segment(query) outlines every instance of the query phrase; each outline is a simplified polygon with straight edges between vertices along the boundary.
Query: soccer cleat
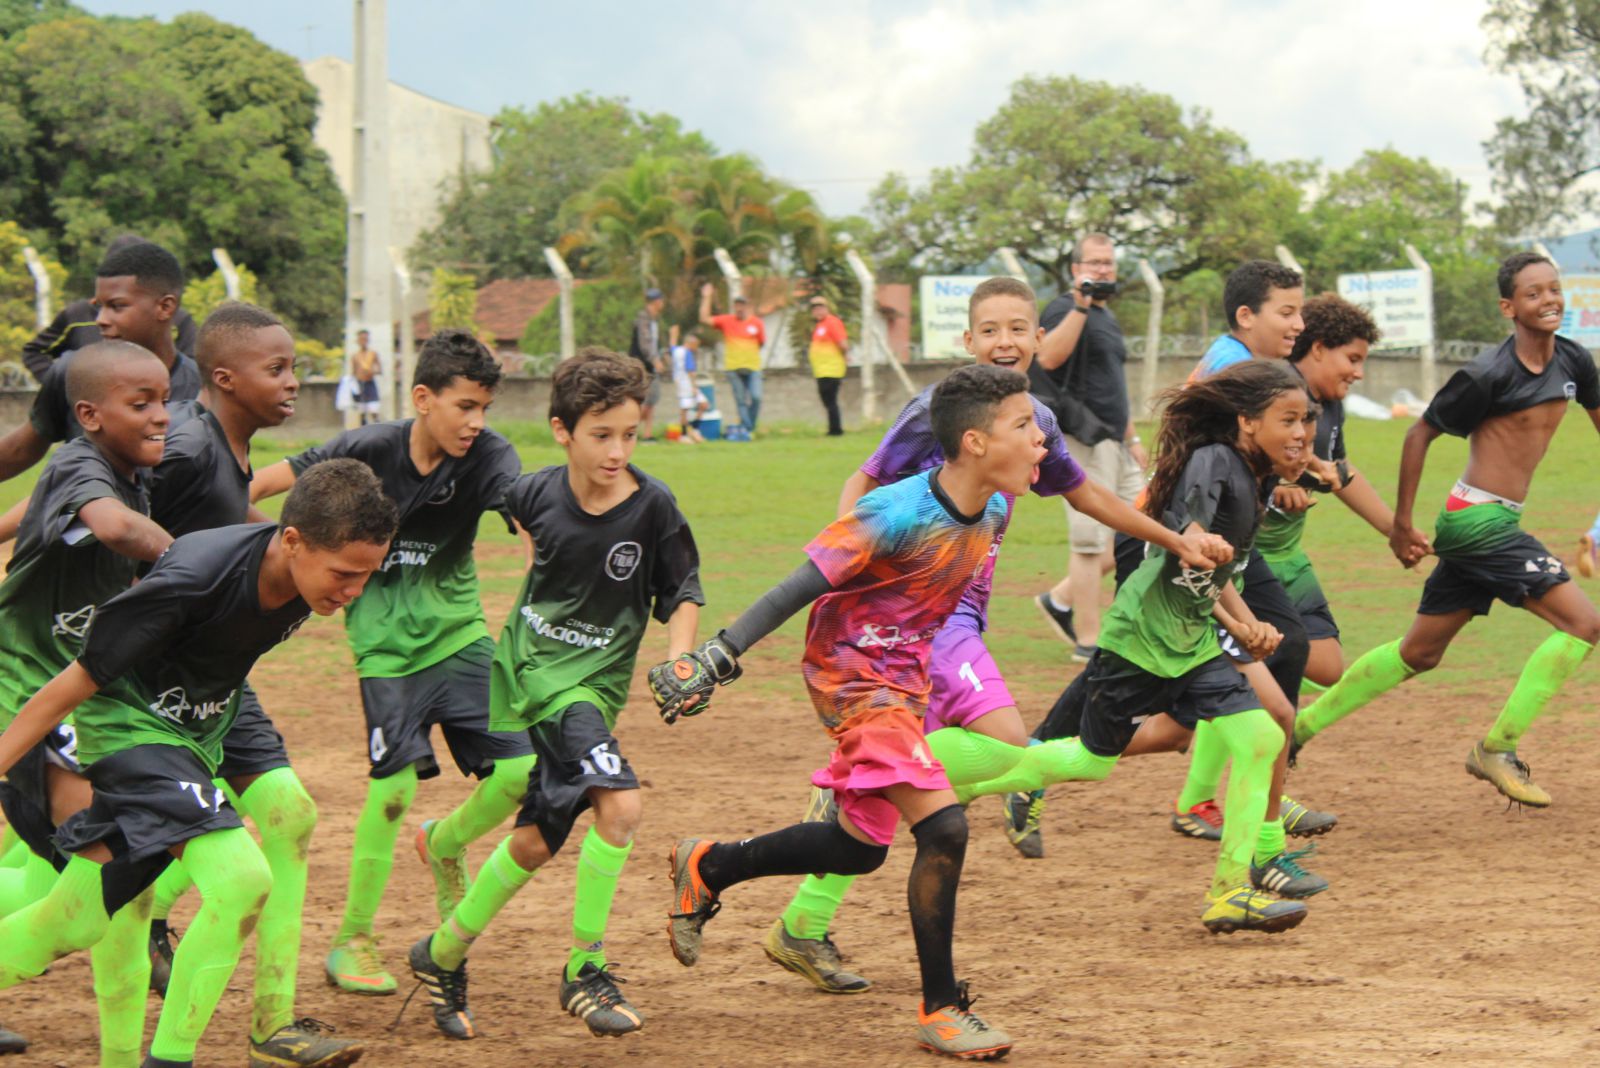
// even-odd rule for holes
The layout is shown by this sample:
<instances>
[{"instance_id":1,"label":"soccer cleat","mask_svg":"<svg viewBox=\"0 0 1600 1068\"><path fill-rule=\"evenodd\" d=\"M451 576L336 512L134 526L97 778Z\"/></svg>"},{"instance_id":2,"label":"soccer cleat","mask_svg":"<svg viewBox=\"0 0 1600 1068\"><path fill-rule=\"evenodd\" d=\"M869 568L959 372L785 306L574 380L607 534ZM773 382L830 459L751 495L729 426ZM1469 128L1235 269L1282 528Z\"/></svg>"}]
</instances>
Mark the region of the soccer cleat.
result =
<instances>
[{"instance_id":1,"label":"soccer cleat","mask_svg":"<svg viewBox=\"0 0 1600 1068\"><path fill-rule=\"evenodd\" d=\"M1334 813L1313 810L1283 794L1280 799L1280 813L1286 834L1295 837L1313 837L1327 833L1336 827L1339 818Z\"/></svg>"},{"instance_id":2,"label":"soccer cleat","mask_svg":"<svg viewBox=\"0 0 1600 1068\"><path fill-rule=\"evenodd\" d=\"M764 954L776 964L805 978L823 992L833 994L854 994L869 990L872 984L868 979L843 969L839 953L831 938L813 939L797 938L789 934L780 917L769 930L763 945Z\"/></svg>"},{"instance_id":3,"label":"soccer cleat","mask_svg":"<svg viewBox=\"0 0 1600 1068\"><path fill-rule=\"evenodd\" d=\"M1176 832L1189 837L1212 841L1220 841L1222 832L1223 818L1222 812L1213 800L1205 800L1186 811L1175 811L1170 821L1171 828Z\"/></svg>"},{"instance_id":4,"label":"soccer cleat","mask_svg":"<svg viewBox=\"0 0 1600 1068\"><path fill-rule=\"evenodd\" d=\"M692 966L697 962L701 947L704 924L718 912L721 906L716 894L705 885L698 873L698 862L714 843L695 839L682 839L673 847L669 860L674 892L674 911L669 912L668 934L674 957L684 966Z\"/></svg>"},{"instance_id":5,"label":"soccer cleat","mask_svg":"<svg viewBox=\"0 0 1600 1068\"><path fill-rule=\"evenodd\" d=\"M813 786L802 821L806 823L821 822L837 822L839 809L833 790Z\"/></svg>"},{"instance_id":6,"label":"soccer cleat","mask_svg":"<svg viewBox=\"0 0 1600 1068\"><path fill-rule=\"evenodd\" d=\"M415 843L419 857L431 870L436 888L436 905L441 921L447 921L469 888L470 884L465 850L447 857L436 856L431 850L430 841L431 829L437 824L436 820L428 820L423 823L416 836Z\"/></svg>"},{"instance_id":7,"label":"soccer cleat","mask_svg":"<svg viewBox=\"0 0 1600 1068\"><path fill-rule=\"evenodd\" d=\"M1005 795L1003 799L1004 813L1003 822L1008 840L1024 858L1037 859L1044 857L1042 840L1041 821L1046 796L1043 790L1030 792L1016 792Z\"/></svg>"},{"instance_id":8,"label":"soccer cleat","mask_svg":"<svg viewBox=\"0 0 1600 1068\"><path fill-rule=\"evenodd\" d=\"M1248 885L1241 885L1212 900L1202 915L1202 924L1213 933L1232 933L1239 930L1251 930L1266 933L1278 933L1299 925L1305 918L1308 911L1305 905L1297 901L1279 900L1257 891Z\"/></svg>"},{"instance_id":9,"label":"soccer cleat","mask_svg":"<svg viewBox=\"0 0 1600 1068\"><path fill-rule=\"evenodd\" d=\"M367 995L393 995L398 987L394 976L385 968L377 947L377 937L368 932L363 932L335 945L326 957L325 972L328 983L346 992Z\"/></svg>"},{"instance_id":10,"label":"soccer cleat","mask_svg":"<svg viewBox=\"0 0 1600 1068\"><path fill-rule=\"evenodd\" d=\"M1596 541L1592 533L1585 533L1580 538L1580 547L1576 563L1579 573L1587 579L1595 576L1597 569L1597 550Z\"/></svg>"},{"instance_id":11,"label":"soccer cleat","mask_svg":"<svg viewBox=\"0 0 1600 1068\"><path fill-rule=\"evenodd\" d=\"M328 1037L336 1029L308 1016L281 1028L263 1042L251 1041L248 1065L252 1068L271 1068L305 1066L312 1068L337 1068L355 1064L366 1051L360 1042Z\"/></svg>"},{"instance_id":12,"label":"soccer cleat","mask_svg":"<svg viewBox=\"0 0 1600 1068\"><path fill-rule=\"evenodd\" d=\"M446 970L435 963L431 956L431 934L425 936L410 948L409 965L414 976L428 992L435 1023L440 1032L452 1039L465 1040L477 1037L467 1002L468 983L465 962L453 970Z\"/></svg>"},{"instance_id":13,"label":"soccer cleat","mask_svg":"<svg viewBox=\"0 0 1600 1068\"><path fill-rule=\"evenodd\" d=\"M1552 802L1551 795L1531 781L1531 768L1517 756L1515 751L1504 752L1488 751L1481 741L1473 747L1466 761L1466 770L1475 777L1488 782L1510 800L1532 807L1548 807Z\"/></svg>"},{"instance_id":14,"label":"soccer cleat","mask_svg":"<svg viewBox=\"0 0 1600 1068\"><path fill-rule=\"evenodd\" d=\"M644 1019L619 991L616 984L625 981L609 972L610 965L598 966L586 961L575 978L568 981L564 967L559 988L559 999L562 1009L585 1023L593 1035L617 1037L642 1029Z\"/></svg>"},{"instance_id":15,"label":"soccer cleat","mask_svg":"<svg viewBox=\"0 0 1600 1068\"><path fill-rule=\"evenodd\" d=\"M171 940L178 934L165 919L152 919L149 941L149 953L151 961L150 989L164 999L170 979L174 950Z\"/></svg>"},{"instance_id":16,"label":"soccer cleat","mask_svg":"<svg viewBox=\"0 0 1600 1068\"><path fill-rule=\"evenodd\" d=\"M1097 650L1097 646L1079 643L1074 643L1073 651L1071 655L1071 661L1075 663L1086 664L1090 662Z\"/></svg>"},{"instance_id":17,"label":"soccer cleat","mask_svg":"<svg viewBox=\"0 0 1600 1068\"><path fill-rule=\"evenodd\" d=\"M1078 646L1077 636L1073 622L1073 612L1071 608L1064 610L1058 609L1052 601L1050 591L1035 596L1035 602L1055 633L1068 645Z\"/></svg>"},{"instance_id":18,"label":"soccer cleat","mask_svg":"<svg viewBox=\"0 0 1600 1068\"><path fill-rule=\"evenodd\" d=\"M29 1044L25 1037L0 1026L0 1055L25 1053Z\"/></svg>"},{"instance_id":19,"label":"soccer cleat","mask_svg":"<svg viewBox=\"0 0 1600 1068\"><path fill-rule=\"evenodd\" d=\"M1002 1030L988 1024L970 1009L972 999L968 993L968 984L962 981L959 985L959 995L956 1002L929 1013L919 1007L918 1022L918 1041L923 1048L965 1060L996 1060L1005 1056L1013 1046L1010 1036Z\"/></svg>"},{"instance_id":20,"label":"soccer cleat","mask_svg":"<svg viewBox=\"0 0 1600 1068\"><path fill-rule=\"evenodd\" d=\"M1303 899L1328 889L1329 883L1325 878L1307 871L1298 863L1299 859L1309 855L1315 846L1309 846L1305 849L1293 852L1283 852L1262 865L1251 863L1250 876L1252 885L1258 889L1284 898Z\"/></svg>"}]
</instances>

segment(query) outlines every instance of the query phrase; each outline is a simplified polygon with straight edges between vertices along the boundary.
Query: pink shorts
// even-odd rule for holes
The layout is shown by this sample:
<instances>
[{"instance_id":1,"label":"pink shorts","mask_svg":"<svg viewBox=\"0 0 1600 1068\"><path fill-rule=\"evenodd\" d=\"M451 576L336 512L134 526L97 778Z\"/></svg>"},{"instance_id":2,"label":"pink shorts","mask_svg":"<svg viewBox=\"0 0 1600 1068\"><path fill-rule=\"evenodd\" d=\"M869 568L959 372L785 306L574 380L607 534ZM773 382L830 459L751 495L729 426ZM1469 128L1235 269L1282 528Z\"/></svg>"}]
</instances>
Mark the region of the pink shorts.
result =
<instances>
[{"instance_id":1,"label":"pink shorts","mask_svg":"<svg viewBox=\"0 0 1600 1068\"><path fill-rule=\"evenodd\" d=\"M827 766L813 773L812 783L820 788L833 790L842 812L871 840L886 847L892 843L900 816L897 808L881 793L885 788L903 783L926 791L952 788L944 770L928 749L917 717L904 707L866 709L851 716L831 732L838 745Z\"/></svg>"},{"instance_id":2,"label":"pink shorts","mask_svg":"<svg viewBox=\"0 0 1600 1068\"><path fill-rule=\"evenodd\" d=\"M966 616L954 616L934 637L930 658L931 689L928 709L924 718L924 731L929 732L948 727L965 727L986 714L1016 703L983 640L982 632Z\"/></svg>"}]
</instances>

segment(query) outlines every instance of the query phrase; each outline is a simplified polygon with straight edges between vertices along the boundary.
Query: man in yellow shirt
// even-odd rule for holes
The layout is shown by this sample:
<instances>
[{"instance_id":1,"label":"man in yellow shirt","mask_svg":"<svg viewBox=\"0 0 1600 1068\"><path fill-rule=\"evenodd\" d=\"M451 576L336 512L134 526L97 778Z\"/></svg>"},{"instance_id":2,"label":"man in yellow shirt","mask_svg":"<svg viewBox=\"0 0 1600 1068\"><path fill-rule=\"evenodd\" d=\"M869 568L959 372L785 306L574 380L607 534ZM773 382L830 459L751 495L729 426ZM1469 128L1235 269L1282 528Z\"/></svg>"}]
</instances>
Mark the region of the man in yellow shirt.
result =
<instances>
[{"instance_id":1,"label":"man in yellow shirt","mask_svg":"<svg viewBox=\"0 0 1600 1068\"><path fill-rule=\"evenodd\" d=\"M746 433L754 433L762 397L761 364L761 350L767 340L762 320L753 314L749 301L741 294L733 297L733 314L713 315L710 307L715 287L707 282L702 288L699 315L701 322L720 331L724 340L723 365L733 392L741 426Z\"/></svg>"},{"instance_id":2,"label":"man in yellow shirt","mask_svg":"<svg viewBox=\"0 0 1600 1068\"><path fill-rule=\"evenodd\" d=\"M838 399L839 390L846 371L847 331L842 321L831 313L826 297L818 293L809 300L809 309L813 323L808 355L812 372L817 381L818 393L828 417L828 436L838 436L843 434L842 422Z\"/></svg>"}]
</instances>

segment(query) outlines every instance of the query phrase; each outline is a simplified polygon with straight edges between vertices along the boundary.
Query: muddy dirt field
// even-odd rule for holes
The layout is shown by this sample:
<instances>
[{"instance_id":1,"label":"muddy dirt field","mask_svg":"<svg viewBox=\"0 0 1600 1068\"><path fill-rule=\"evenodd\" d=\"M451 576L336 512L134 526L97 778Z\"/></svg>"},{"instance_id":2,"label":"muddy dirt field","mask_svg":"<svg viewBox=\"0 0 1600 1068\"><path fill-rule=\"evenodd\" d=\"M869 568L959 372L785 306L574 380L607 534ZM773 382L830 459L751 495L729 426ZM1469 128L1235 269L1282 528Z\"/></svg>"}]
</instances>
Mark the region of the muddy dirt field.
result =
<instances>
[{"instance_id":1,"label":"muddy dirt field","mask_svg":"<svg viewBox=\"0 0 1600 1068\"><path fill-rule=\"evenodd\" d=\"M1186 765L1174 755L1128 760L1104 784L1055 788L1046 815L1046 858L1022 861L1000 833L997 801L976 803L957 936L958 974L971 980L982 1013L1014 1035L1013 1065L1580 1064L1600 1062L1599 931L1587 868L1600 836L1599 738L1591 711L1600 688L1579 678L1523 748L1557 805L1542 813L1515 811L1461 769L1464 756L1504 698L1503 689L1465 703L1414 684L1317 740L1290 781L1293 794L1343 816L1310 862L1334 887L1312 901L1309 921L1287 935L1212 937L1197 923L1214 848L1170 833L1166 819ZM322 979L322 959L339 919L351 831L364 793L365 766L357 691L337 621L315 620L255 675L320 808L302 957L300 1010L369 1042L365 1065L420 1065L448 1057L473 1066L936 1064L913 1043L917 975L904 904L909 834L882 870L859 881L834 930L851 964L876 982L867 994L830 998L764 959L759 942L794 886L783 879L731 889L695 970L675 964L663 931L670 895L665 854L679 835L742 836L791 823L803 810L809 772L828 752L797 678L795 642L779 639L749 658L745 680L720 694L708 716L667 729L653 715L640 677L618 733L645 786L645 820L618 894L608 945L647 1028L618 1042L596 1039L557 1007L557 977L569 940L573 853L560 855L496 921L472 955L472 1005L483 1037L460 1045L438 1036L420 999L395 1026L402 999L337 995ZM35 1043L19 1064L91 1066L97 1059L88 959L82 954L0 1000L0 1020ZM421 819L444 814L468 789L452 772L425 784L410 815L380 924L391 969L402 974L405 949L433 924L431 882L408 845ZM244 1064L251 962L249 949L199 1052L202 1065ZM1055 694L1017 686L1030 723ZM498 839L491 834L472 851L478 864ZM180 928L195 906L189 899L174 916Z\"/></svg>"}]
</instances>

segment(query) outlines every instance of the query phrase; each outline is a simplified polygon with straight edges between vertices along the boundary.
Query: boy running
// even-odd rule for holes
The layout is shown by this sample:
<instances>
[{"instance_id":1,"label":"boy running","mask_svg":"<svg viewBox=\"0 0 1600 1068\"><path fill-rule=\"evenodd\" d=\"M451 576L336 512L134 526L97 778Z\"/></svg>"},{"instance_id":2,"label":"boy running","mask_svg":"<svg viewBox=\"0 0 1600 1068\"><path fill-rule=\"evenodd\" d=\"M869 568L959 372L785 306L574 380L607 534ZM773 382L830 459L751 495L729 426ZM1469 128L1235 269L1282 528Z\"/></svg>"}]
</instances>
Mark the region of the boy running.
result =
<instances>
[{"instance_id":1,"label":"boy running","mask_svg":"<svg viewBox=\"0 0 1600 1068\"><path fill-rule=\"evenodd\" d=\"M174 856L182 855L201 895L201 907L175 955L170 984L145 1068L192 1068L196 1048L271 889L271 870L221 789L212 785L246 674L261 655L290 636L311 612L331 614L354 597L384 558L396 514L373 475L357 463L335 462L308 473L285 503L281 525L253 524L197 533L174 542L140 584L97 607L78 658L34 694L0 738L0 771L7 771L76 709L80 759L95 790L91 805L57 832L57 843L74 856L48 897L0 922L0 942L7 946L0 987L39 974L52 960L100 939L113 912L142 892ZM353 1046L324 1066L351 1064L361 1049Z\"/></svg>"},{"instance_id":2,"label":"boy running","mask_svg":"<svg viewBox=\"0 0 1600 1068\"><path fill-rule=\"evenodd\" d=\"M1600 379L1591 356L1578 345L1556 334L1565 307L1558 272L1547 258L1526 251L1505 259L1498 272L1501 314L1513 322L1512 336L1452 375L1405 437L1390 545L1407 568L1431 549L1441 560L1426 581L1416 617L1405 636L1359 657L1340 681L1300 714L1293 736L1297 746L1415 674L1436 668L1455 635L1476 615L1486 615L1495 599L1530 611L1556 628L1530 657L1497 720L1467 756L1466 769L1514 801L1539 808L1551 804L1551 795L1532 781L1528 765L1517 756L1517 741L1600 640L1600 615L1571 579L1562 562L1519 526L1534 471L1572 400L1578 400L1600 431ZM1412 523L1415 498L1429 445L1445 432L1469 439L1469 463L1438 517L1433 545Z\"/></svg>"},{"instance_id":3,"label":"boy running","mask_svg":"<svg viewBox=\"0 0 1600 1068\"><path fill-rule=\"evenodd\" d=\"M179 310L184 284L183 272L176 258L161 246L141 241L115 248L98 265L94 302L99 311L96 324L103 339L128 341L157 355L168 371L174 428L192 415L201 384L199 370L190 356L177 350L173 336L173 319ZM82 434L66 386L66 375L75 355L69 353L56 360L41 380L28 421L0 439L0 482L11 478L37 464L53 442L67 441Z\"/></svg>"},{"instance_id":4,"label":"boy running","mask_svg":"<svg viewBox=\"0 0 1600 1068\"><path fill-rule=\"evenodd\" d=\"M1055 782L1105 779L1127 748L1141 719L1163 711L1189 730L1206 721L1232 763L1219 857L1201 923L1216 933L1245 929L1277 932L1298 925L1307 913L1303 903L1275 900L1251 887L1262 882L1260 855L1282 849L1281 834L1265 822L1276 756L1284 744L1284 732L1216 641L1216 620L1255 657L1270 653L1279 636L1274 628L1256 619L1233 586L1241 561L1249 560L1265 494L1282 472L1302 463L1309 403L1301 380L1281 364L1251 361L1169 392L1145 508L1173 530L1211 531L1234 546L1233 561L1212 570L1196 571L1162 551L1151 552L1119 589L1102 629L1100 645L1080 679L1084 697L1079 735L1028 748L1013 772L957 792L965 796L1040 789Z\"/></svg>"},{"instance_id":5,"label":"boy running","mask_svg":"<svg viewBox=\"0 0 1600 1068\"><path fill-rule=\"evenodd\" d=\"M329 981L347 993L392 995L397 982L384 966L372 928L390 873L400 826L416 795L418 781L440 774L429 734L437 724L461 773L481 780L470 797L444 819L424 821L416 846L433 873L439 915L448 916L468 886L466 847L515 812L534 761L525 735L494 732L489 727L489 675L494 649L484 621L473 551L481 515L499 508L520 464L514 448L484 423L502 372L490 352L466 330L445 330L426 341L418 355L412 390L415 419L368 424L260 471L251 486L254 500L289 488L300 472L325 459L348 456L370 466L400 510L401 524L384 565L344 615L360 683L371 771L367 799L357 822L345 914L324 968Z\"/></svg>"},{"instance_id":6,"label":"boy running","mask_svg":"<svg viewBox=\"0 0 1600 1068\"><path fill-rule=\"evenodd\" d=\"M931 689L923 728L929 733L954 726L1016 747L1027 744L1026 729L1002 675L984 642L989 599L1001 538L948 621L934 636L930 661ZM1173 532L1124 503L1104 487L1087 479L1072 456L1049 408L1030 394L1034 417L1044 437L1045 456L1031 491L1042 496L1061 495L1086 514L1167 548L1194 567L1209 568L1221 559L1212 554L1231 552L1217 538ZM846 875L808 875L780 920L771 927L763 947L768 957L829 993L856 993L870 988L868 980L840 969L838 952L829 935L832 920L855 877ZM980 282L971 295L965 345L978 364L1000 366L1026 374L1041 338L1033 290L1025 283L1006 275ZM839 517L847 516L866 492L940 466L946 460L931 426L931 400L935 387L929 387L910 401L872 455L847 481L840 499ZM962 754L947 750L936 754L951 775L964 776ZM814 798L808 811L813 818L834 819L828 798Z\"/></svg>"},{"instance_id":7,"label":"boy running","mask_svg":"<svg viewBox=\"0 0 1600 1068\"><path fill-rule=\"evenodd\" d=\"M612 901L640 816L639 783L611 731L626 700L638 649L652 615L667 626L668 655L676 659L692 648L702 597L698 577L698 555L690 529L668 488L630 464L647 389L641 364L601 349L587 348L558 366L552 380L551 427L569 461L520 477L507 496L507 510L533 540L535 558L495 653L491 693L491 726L526 732L538 757L513 833L501 841L458 906L410 949L411 970L429 990L436 1025L448 1037L467 1040L476 1036L466 997L465 960L472 943L512 898L565 844L580 813L592 806L596 816L578 851L571 948L557 984L560 1005L597 1035L619 1036L642 1028L644 1017L619 993L603 944Z\"/></svg>"},{"instance_id":8,"label":"boy running","mask_svg":"<svg viewBox=\"0 0 1600 1068\"><path fill-rule=\"evenodd\" d=\"M902 817L918 843L907 892L922 979L919 1043L931 1050L969 1059L999 1058L1012 1047L1011 1038L972 1013L965 984L955 981L952 948L956 895L967 842L967 823L933 739L924 739L933 637L951 616L970 583L981 574L1006 526L1012 498L1028 491L1046 454L1024 375L990 365L960 368L936 387L931 400L931 425L946 463L868 494L809 543L807 561L717 636L686 656L651 669L651 685L665 720L702 711L714 684L731 682L741 672L736 659L801 608L813 603L801 671L816 711L837 746L827 767L812 775L813 786L832 790L840 808L837 820L807 822L737 842L682 839L671 853L674 893L669 930L674 957L688 967L699 958L704 923L717 913L726 888L755 877L816 873L863 875L881 866ZM996 742L987 747L1001 768L1015 762L1023 750Z\"/></svg>"},{"instance_id":9,"label":"boy running","mask_svg":"<svg viewBox=\"0 0 1600 1068\"><path fill-rule=\"evenodd\" d=\"M129 588L141 562L154 560L172 540L148 518L148 486L142 471L160 460L168 421L163 402L169 388L166 371L154 354L125 341L98 342L77 352L65 380L67 394L85 433L62 447L46 464L23 516L6 580L0 584L0 624L7 639L0 653L0 724L9 724L25 703L78 655L95 607ZM56 829L90 804L91 794L76 757L76 734L64 725L30 746L11 764L0 794L8 824L38 857L50 862L68 883L98 894L101 870L91 860L71 857L52 842ZM149 898L135 893L106 912L82 918L83 926L65 952L91 946L100 1017L101 1061L104 1068L128 1068L139 1061L148 977L147 936ZM39 972L50 960L31 966L27 928L16 928L23 943L6 942L6 963L0 966L0 986L10 986ZM29 893L27 905L37 904L45 894Z\"/></svg>"}]
</instances>

